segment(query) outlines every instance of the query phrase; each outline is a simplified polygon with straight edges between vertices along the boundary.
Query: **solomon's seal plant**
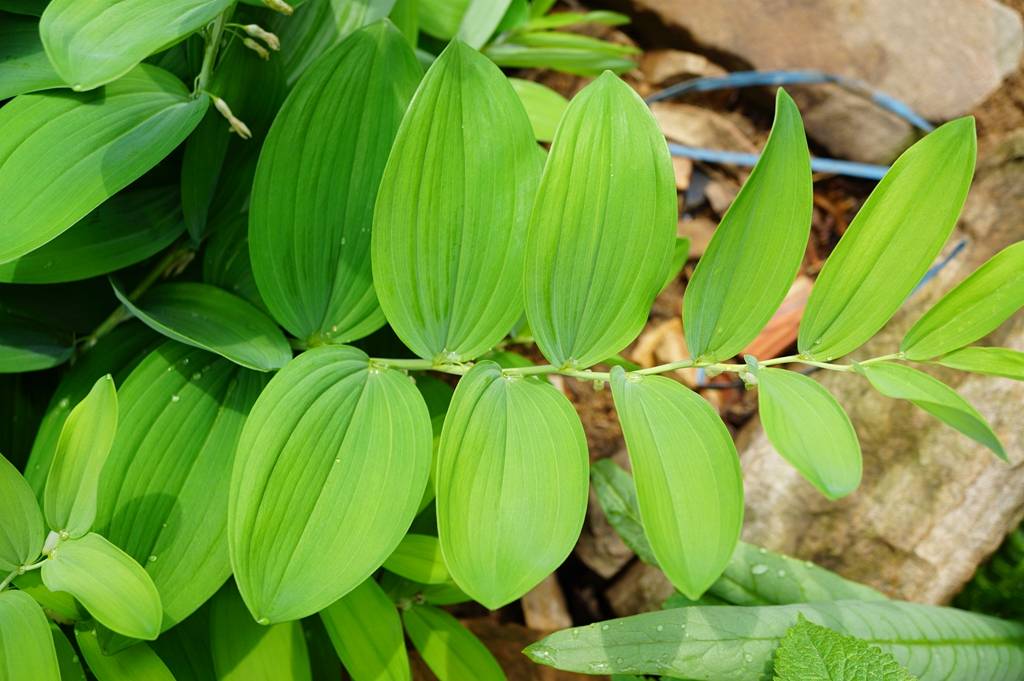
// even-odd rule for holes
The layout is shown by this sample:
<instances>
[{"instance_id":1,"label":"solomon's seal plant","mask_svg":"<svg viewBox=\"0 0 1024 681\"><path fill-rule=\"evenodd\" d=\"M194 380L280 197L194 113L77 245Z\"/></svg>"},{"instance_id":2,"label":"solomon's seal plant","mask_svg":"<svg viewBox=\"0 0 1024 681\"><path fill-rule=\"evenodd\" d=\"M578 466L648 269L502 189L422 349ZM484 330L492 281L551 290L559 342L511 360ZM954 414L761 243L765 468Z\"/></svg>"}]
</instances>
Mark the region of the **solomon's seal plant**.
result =
<instances>
[{"instance_id":1,"label":"solomon's seal plant","mask_svg":"<svg viewBox=\"0 0 1024 681\"><path fill-rule=\"evenodd\" d=\"M644 102L613 72L629 69L631 49L557 30L579 22L622 23L616 13L549 13L552 2L341 0L239 4L226 0L0 0L0 35L16 46L1 64L0 164L0 372L18 375L61 366L34 433L18 434L31 454L0 463L0 678L52 681L80 663L61 625L73 625L78 651L98 679L310 679L317 649L333 648L353 679L409 679L404 633L441 680L504 678L489 651L441 606L471 599L495 609L522 597L565 560L584 522L591 471L582 423L552 375L610 387L636 478L613 496L642 557L660 567L680 593L676 608L617 624L556 634L529 653L541 662L581 671L668 674L705 679L765 679L776 651L778 679L804 678L800 660L815 649L844 650L878 678L966 679L1016 679L1024 675L1024 628L1012 623L885 600L874 591L738 544L743 517L742 479L735 444L713 407L669 375L682 367L734 374L757 393L765 432L777 451L830 500L852 493L861 481L861 448L846 412L802 367L834 371L916 405L1005 458L998 436L962 396L918 367L933 365L1023 379L1021 352L976 344L1024 303L1024 247L1012 244L949 292L884 357L850 357L884 325L921 280L955 225L974 172L975 134L971 118L946 123L906 151L874 190L820 272L791 357L737 357L775 313L797 273L809 236L813 200L809 154L799 111L782 90L762 157L719 226L688 284L681 313L691 359L640 369L617 357L642 329L656 294L678 273L686 246L676 242L677 197L666 143ZM506 78L499 66L544 66L597 77L569 102L538 84ZM532 338L545 363L534 364L503 350L514 328L516 339ZM761 574L795 578L765 596ZM24 383L11 383L20 405L32 406ZM598 491L613 483L594 470Z\"/></svg>"}]
</instances>

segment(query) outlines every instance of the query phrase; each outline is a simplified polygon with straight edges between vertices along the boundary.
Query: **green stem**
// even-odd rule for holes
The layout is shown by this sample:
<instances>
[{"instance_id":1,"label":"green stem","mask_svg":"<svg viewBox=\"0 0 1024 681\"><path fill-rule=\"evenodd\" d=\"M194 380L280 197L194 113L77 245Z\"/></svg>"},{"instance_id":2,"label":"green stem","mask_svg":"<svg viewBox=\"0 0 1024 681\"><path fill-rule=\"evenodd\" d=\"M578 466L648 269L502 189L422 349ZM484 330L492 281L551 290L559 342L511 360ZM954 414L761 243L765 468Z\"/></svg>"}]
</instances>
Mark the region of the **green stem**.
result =
<instances>
[{"instance_id":1,"label":"green stem","mask_svg":"<svg viewBox=\"0 0 1024 681\"><path fill-rule=\"evenodd\" d=\"M19 567L15 569L4 578L0 583L0 591L2 591L9 586L12 581L17 577L29 571L41 568L47 559L44 559L36 563Z\"/></svg>"},{"instance_id":2,"label":"green stem","mask_svg":"<svg viewBox=\"0 0 1024 681\"><path fill-rule=\"evenodd\" d=\"M199 75L196 80L193 92L193 98L197 97L207 89L211 78L219 49L222 35L233 9L229 9L221 14L210 24L206 38L202 65Z\"/></svg>"}]
</instances>

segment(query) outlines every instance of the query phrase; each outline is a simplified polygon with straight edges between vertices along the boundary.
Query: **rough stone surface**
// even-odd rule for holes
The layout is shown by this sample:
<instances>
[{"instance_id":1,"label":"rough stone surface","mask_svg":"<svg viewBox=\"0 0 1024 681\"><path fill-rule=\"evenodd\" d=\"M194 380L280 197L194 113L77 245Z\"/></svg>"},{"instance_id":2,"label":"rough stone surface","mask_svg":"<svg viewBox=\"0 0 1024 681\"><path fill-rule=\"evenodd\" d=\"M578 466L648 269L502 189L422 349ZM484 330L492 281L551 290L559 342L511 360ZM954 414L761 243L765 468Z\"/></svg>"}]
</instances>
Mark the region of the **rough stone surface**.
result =
<instances>
[{"instance_id":1,"label":"rough stone surface","mask_svg":"<svg viewBox=\"0 0 1024 681\"><path fill-rule=\"evenodd\" d=\"M1024 382L943 370L933 372L977 407L1002 439L1011 460L1007 463L910 404L881 397L860 377L823 372L818 376L849 413L860 437L864 456L864 480L858 492L834 504L822 497L773 451L756 419L739 437L747 504L744 538L753 543L813 561L902 599L935 603L947 603L1024 515L1024 431L1020 428L1021 406L1024 402ZM1024 237L1024 132L1007 138L983 157L953 244L959 237L968 242L964 252L910 300L880 335L856 354L865 357L893 352L906 329L949 288L961 280L996 251ZM988 339L990 343L1024 350L1024 314L1018 314Z\"/></svg>"}]
</instances>

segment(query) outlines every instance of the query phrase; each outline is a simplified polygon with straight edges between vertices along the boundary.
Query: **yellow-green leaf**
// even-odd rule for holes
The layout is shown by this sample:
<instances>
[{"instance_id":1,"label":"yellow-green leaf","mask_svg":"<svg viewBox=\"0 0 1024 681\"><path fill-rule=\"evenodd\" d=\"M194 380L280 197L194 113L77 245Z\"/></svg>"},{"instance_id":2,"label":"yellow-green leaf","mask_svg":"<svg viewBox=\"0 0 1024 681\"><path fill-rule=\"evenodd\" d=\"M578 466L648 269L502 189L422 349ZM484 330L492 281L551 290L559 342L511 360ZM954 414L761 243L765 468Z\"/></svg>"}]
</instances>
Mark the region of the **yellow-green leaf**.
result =
<instances>
[{"instance_id":1,"label":"yellow-green leaf","mask_svg":"<svg viewBox=\"0 0 1024 681\"><path fill-rule=\"evenodd\" d=\"M90 670L99 681L177 681L166 666L147 643L137 643L121 651L108 655L101 649L95 629L78 626L75 630L76 640Z\"/></svg>"},{"instance_id":2,"label":"yellow-green leaf","mask_svg":"<svg viewBox=\"0 0 1024 681\"><path fill-rule=\"evenodd\" d=\"M16 468L4 457L0 454L0 516L3 520L0 530L0 573L7 574L21 566L31 564L40 555L45 537L43 517L32 489Z\"/></svg>"},{"instance_id":3,"label":"yellow-green leaf","mask_svg":"<svg viewBox=\"0 0 1024 681\"><path fill-rule=\"evenodd\" d=\"M537 82L511 77L509 81L522 103L530 121L535 137L538 141L549 142L553 140L557 127L569 103L567 99L559 93Z\"/></svg>"},{"instance_id":4,"label":"yellow-green leaf","mask_svg":"<svg viewBox=\"0 0 1024 681\"><path fill-rule=\"evenodd\" d=\"M46 617L39 605L29 596L19 591L7 590L0 592L0 681L62 681L50 629Z\"/></svg>"},{"instance_id":5,"label":"yellow-green leaf","mask_svg":"<svg viewBox=\"0 0 1024 681\"><path fill-rule=\"evenodd\" d=\"M950 353L937 360L938 364L952 368L976 373L1007 377L1012 379L1024 381L1024 352L1007 348L970 346Z\"/></svg>"},{"instance_id":6,"label":"yellow-green leaf","mask_svg":"<svg viewBox=\"0 0 1024 681\"><path fill-rule=\"evenodd\" d=\"M730 434L712 407L698 395L681 384L666 377L628 374L620 367L613 367L611 378L612 391L633 469L642 521L653 552L666 576L686 596L695 600L716 580L728 564L739 537L743 514L743 489L738 456Z\"/></svg>"},{"instance_id":7,"label":"yellow-green leaf","mask_svg":"<svg viewBox=\"0 0 1024 681\"><path fill-rule=\"evenodd\" d=\"M402 577L421 584L438 584L451 580L445 563L438 538L429 535L410 533L405 536L395 550L383 563L384 568Z\"/></svg>"},{"instance_id":8,"label":"yellow-green leaf","mask_svg":"<svg viewBox=\"0 0 1024 681\"><path fill-rule=\"evenodd\" d=\"M664 283L673 251L677 206L674 176L666 142L648 108L631 88L612 74L607 72L573 98L559 126L545 168L530 221L526 252L526 314L537 344L553 365L587 367L622 350L642 329L654 298Z\"/></svg>"},{"instance_id":9,"label":"yellow-green leaf","mask_svg":"<svg viewBox=\"0 0 1024 681\"><path fill-rule=\"evenodd\" d=\"M440 681L464 681L470 679L477 681L505 681L506 677L499 664L484 644L451 615L440 609L425 605L416 605L402 612L402 619L410 639L430 669Z\"/></svg>"},{"instance_id":10,"label":"yellow-green leaf","mask_svg":"<svg viewBox=\"0 0 1024 681\"><path fill-rule=\"evenodd\" d=\"M420 357L450 361L472 360L495 345L512 327L522 312L523 245L527 220L540 173L540 159L527 116L508 80L493 63L460 41L453 41L428 70L400 127L382 179L375 210L372 237L373 276L382 309L400 339Z\"/></svg>"},{"instance_id":11,"label":"yellow-green leaf","mask_svg":"<svg viewBox=\"0 0 1024 681\"><path fill-rule=\"evenodd\" d=\"M353 681L407 681L411 678L409 662L402 630L402 624L395 605L373 579L368 579L341 599L321 611L320 615L334 648Z\"/></svg>"}]
</instances>

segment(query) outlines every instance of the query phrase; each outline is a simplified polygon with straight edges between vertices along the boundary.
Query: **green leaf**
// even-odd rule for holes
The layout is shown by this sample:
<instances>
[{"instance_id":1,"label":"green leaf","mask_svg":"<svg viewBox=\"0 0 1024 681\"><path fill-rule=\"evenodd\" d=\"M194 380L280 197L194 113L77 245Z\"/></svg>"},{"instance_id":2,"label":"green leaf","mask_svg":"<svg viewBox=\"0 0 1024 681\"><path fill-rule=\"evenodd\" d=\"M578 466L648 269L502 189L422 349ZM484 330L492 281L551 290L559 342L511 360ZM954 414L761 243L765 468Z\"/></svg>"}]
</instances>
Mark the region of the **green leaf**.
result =
<instances>
[{"instance_id":1,"label":"green leaf","mask_svg":"<svg viewBox=\"0 0 1024 681\"><path fill-rule=\"evenodd\" d=\"M410 533L404 537L394 551L383 563L384 568L407 579L422 584L437 584L449 581L450 577L444 561L439 540L434 536Z\"/></svg>"},{"instance_id":2,"label":"green leaf","mask_svg":"<svg viewBox=\"0 0 1024 681\"><path fill-rule=\"evenodd\" d=\"M175 677L176 681L218 681L214 666L211 647L210 624L210 613L211 607L209 602L183 621L161 634L152 647Z\"/></svg>"},{"instance_id":3,"label":"green leaf","mask_svg":"<svg viewBox=\"0 0 1024 681\"><path fill-rule=\"evenodd\" d=\"M245 300L212 285L191 282L164 283L150 290L137 302L133 302L115 283L114 290L122 304L138 319L154 330L174 340L216 353L242 366L259 371L268 371L282 367L291 359L292 353L287 341L277 326L261 311Z\"/></svg>"},{"instance_id":4,"label":"green leaf","mask_svg":"<svg viewBox=\"0 0 1024 681\"><path fill-rule=\"evenodd\" d=\"M630 23L629 15L603 10L585 12L559 12L530 20L527 26L530 30L538 30L551 29L590 23L611 26L616 26Z\"/></svg>"},{"instance_id":5,"label":"green leaf","mask_svg":"<svg viewBox=\"0 0 1024 681\"><path fill-rule=\"evenodd\" d=\"M227 45L207 89L226 101L234 115L244 122L252 134L252 139L243 139L232 131L219 111L212 107L186 142L181 167L181 200L184 217L190 235L197 244L206 233L211 215L237 214L242 210L252 184L260 148L284 97L285 91L284 75L279 58L264 61L237 39ZM246 185L246 191L240 196L233 196L230 190L233 175L238 176L234 181Z\"/></svg>"},{"instance_id":6,"label":"green leaf","mask_svg":"<svg viewBox=\"0 0 1024 681\"><path fill-rule=\"evenodd\" d=\"M21 95L0 109L0 129L5 130L0 142L0 192L6 198L0 205L0 224L4 225L4 238L0 246L0 263L9 262L52 240L167 156L197 126L209 103L208 97L191 98L182 83L165 71L143 64L103 90L86 94L52 93Z\"/></svg>"},{"instance_id":7,"label":"green leaf","mask_svg":"<svg viewBox=\"0 0 1024 681\"><path fill-rule=\"evenodd\" d=\"M55 390L37 431L25 473L25 477L41 502L45 484L60 433L72 407L85 398L97 380L105 374L112 374L116 384L121 384L133 367L147 355L160 337L138 322L132 321L118 326L82 355L67 372Z\"/></svg>"},{"instance_id":8,"label":"green leaf","mask_svg":"<svg viewBox=\"0 0 1024 681\"><path fill-rule=\"evenodd\" d=\"M227 583L211 601L210 622L211 648L218 681L310 681L311 674L307 647L300 621L292 621L266 626L255 623L233 584Z\"/></svg>"},{"instance_id":9,"label":"green leaf","mask_svg":"<svg viewBox=\"0 0 1024 681\"><path fill-rule=\"evenodd\" d=\"M396 0L318 0L311 2L304 2L292 16L274 15L269 28L280 37L283 49L279 57L283 63L287 84L290 88L321 55L346 38L353 32L387 17Z\"/></svg>"},{"instance_id":10,"label":"green leaf","mask_svg":"<svg viewBox=\"0 0 1024 681\"><path fill-rule=\"evenodd\" d=\"M246 453L236 461L231 484L228 539L233 569L243 597L257 621L278 622L309 615L326 607L365 580L394 550L412 521L429 474L431 458L431 431L428 411L411 381L400 372L372 365L364 352L345 346L315 348L292 361L272 379L255 404L243 430L237 451Z\"/></svg>"},{"instance_id":11,"label":"green leaf","mask_svg":"<svg viewBox=\"0 0 1024 681\"><path fill-rule=\"evenodd\" d=\"M128 648L110 655L105 654L101 649L95 629L78 626L75 630L76 640L90 670L99 681L176 681L175 678L149 645L145 643L137 643Z\"/></svg>"},{"instance_id":12,"label":"green leaf","mask_svg":"<svg viewBox=\"0 0 1024 681\"><path fill-rule=\"evenodd\" d=\"M44 610L47 615L55 621L66 623L73 623L89 618L89 616L72 596L65 592L52 591L43 584L41 575L39 570L31 570L17 577L13 582L19 590L31 596Z\"/></svg>"},{"instance_id":13,"label":"green leaf","mask_svg":"<svg viewBox=\"0 0 1024 681\"><path fill-rule=\"evenodd\" d=\"M375 297L370 264L370 231L377 188L399 123L420 76L420 67L407 43L391 24L382 22L357 31L318 60L292 91L272 127L262 150L253 189L249 233L253 272L262 297L274 317L295 336L318 343L342 343L368 335L386 322Z\"/></svg>"},{"instance_id":14,"label":"green leaf","mask_svg":"<svg viewBox=\"0 0 1024 681\"><path fill-rule=\"evenodd\" d=\"M536 140L544 142L551 142L554 138L557 127L569 104L568 100L559 93L537 82L515 78L509 78L510 83L518 96L529 118Z\"/></svg>"},{"instance_id":15,"label":"green leaf","mask_svg":"<svg viewBox=\"0 0 1024 681\"><path fill-rule=\"evenodd\" d=\"M477 50L484 45L495 31L509 7L511 0L469 0L468 4L460 22L456 37Z\"/></svg>"},{"instance_id":16,"label":"green leaf","mask_svg":"<svg viewBox=\"0 0 1024 681\"><path fill-rule=\"evenodd\" d=\"M546 165L531 219L526 250L526 313L536 341L545 356L556 366L587 367L621 350L637 336L647 319L652 302L663 285L673 249L677 207L674 175L665 140L647 106L629 86L608 72L582 90L571 103L560 124Z\"/></svg>"},{"instance_id":17,"label":"green leaf","mask_svg":"<svg viewBox=\"0 0 1024 681\"><path fill-rule=\"evenodd\" d=\"M31 488L15 467L0 454L0 515L3 519L0 535L0 573L7 574L21 566L28 565L35 561L41 552L46 531L43 522L43 516Z\"/></svg>"},{"instance_id":18,"label":"green leaf","mask_svg":"<svg viewBox=\"0 0 1024 681\"><path fill-rule=\"evenodd\" d=\"M171 3L160 0L94 0L84 3L73 0L51 0L40 18L40 34L48 55L57 72L76 91L90 90L120 78L149 55L177 42L191 33L199 30L232 5L232 0L181 0Z\"/></svg>"},{"instance_id":19,"label":"green leaf","mask_svg":"<svg viewBox=\"0 0 1024 681\"><path fill-rule=\"evenodd\" d=\"M684 237L676 237L670 264L665 280L662 286L662 291L678 278L689 257L689 253L691 245L691 239Z\"/></svg>"},{"instance_id":20,"label":"green leaf","mask_svg":"<svg viewBox=\"0 0 1024 681\"><path fill-rule=\"evenodd\" d=\"M907 366L889 362L856 365L856 369L869 380L874 388L887 397L909 401L970 438L992 450L996 455L1005 460L1006 456L1003 446L984 418L963 398L956 391L930 375Z\"/></svg>"},{"instance_id":21,"label":"green leaf","mask_svg":"<svg viewBox=\"0 0 1024 681\"><path fill-rule=\"evenodd\" d=\"M969 372L999 376L1024 381L1024 352L1005 348L991 347L965 347L946 355L935 361L941 365Z\"/></svg>"},{"instance_id":22,"label":"green leaf","mask_svg":"<svg viewBox=\"0 0 1024 681\"><path fill-rule=\"evenodd\" d=\"M161 596L164 630L183 620L219 589L231 572L226 536L229 488L234 454L246 415L267 381L267 375L249 371L207 352L168 341L147 356L122 384L118 398L121 407L120 426L101 480L99 530L145 567Z\"/></svg>"},{"instance_id":23,"label":"green leaf","mask_svg":"<svg viewBox=\"0 0 1024 681\"><path fill-rule=\"evenodd\" d=\"M32 17L0 14L0 101L24 93L66 86L54 70L45 53L39 36L38 21ZM6 9L5 5L0 2L0 9Z\"/></svg>"},{"instance_id":24,"label":"green leaf","mask_svg":"<svg viewBox=\"0 0 1024 681\"><path fill-rule=\"evenodd\" d=\"M607 70L616 73L623 73L636 67L636 63L631 57L641 52L633 46L611 43L584 35L565 32L536 31L520 33L487 46L484 53L499 66L510 68L534 68L551 69L581 76L597 77Z\"/></svg>"},{"instance_id":25,"label":"green leaf","mask_svg":"<svg viewBox=\"0 0 1024 681\"><path fill-rule=\"evenodd\" d=\"M631 476L611 459L600 459L591 465L591 482L601 507L608 521L630 549L644 562L653 565L657 565L657 561L651 548L642 523L636 492L636 486Z\"/></svg>"},{"instance_id":26,"label":"green leaf","mask_svg":"<svg viewBox=\"0 0 1024 681\"><path fill-rule=\"evenodd\" d=\"M916 322L903 338L900 348L909 360L929 359L961 348L989 334L1024 305L1024 241L1009 246L995 255L947 294Z\"/></svg>"},{"instance_id":27,"label":"green leaf","mask_svg":"<svg viewBox=\"0 0 1024 681\"><path fill-rule=\"evenodd\" d=\"M115 271L146 259L170 245L183 231L177 189L171 186L148 189L129 190L111 197L58 237L22 257L0 265L0 282L39 284L76 281Z\"/></svg>"},{"instance_id":28,"label":"green leaf","mask_svg":"<svg viewBox=\"0 0 1024 681\"><path fill-rule=\"evenodd\" d=\"M504 681L506 677L497 661L483 643L452 616L443 610L429 606L414 606L402 612L402 618L408 636L430 669L440 681L461 681L469 678L478 681Z\"/></svg>"},{"instance_id":29,"label":"green leaf","mask_svg":"<svg viewBox=\"0 0 1024 681\"><path fill-rule=\"evenodd\" d=\"M48 622L42 610L30 596L18 591L0 591L0 678L4 681L61 681L61 675Z\"/></svg>"},{"instance_id":30,"label":"green leaf","mask_svg":"<svg viewBox=\"0 0 1024 681\"><path fill-rule=\"evenodd\" d=\"M429 35L442 40L448 40L454 37L459 29L463 16L466 12L471 0L417 0L419 22L422 31Z\"/></svg>"},{"instance_id":31,"label":"green leaf","mask_svg":"<svg viewBox=\"0 0 1024 681\"><path fill-rule=\"evenodd\" d=\"M44 493L44 509L48 524L55 531L76 538L86 534L92 527L96 516L99 479L115 436L118 422L118 401L113 379L108 374L97 381L87 396L73 408L64 423L51 464Z\"/></svg>"},{"instance_id":32,"label":"green leaf","mask_svg":"<svg viewBox=\"0 0 1024 681\"><path fill-rule=\"evenodd\" d=\"M419 30L418 5L419 0L397 0L394 4L389 15L389 19L399 30L411 46L416 47Z\"/></svg>"},{"instance_id":33,"label":"green leaf","mask_svg":"<svg viewBox=\"0 0 1024 681\"><path fill-rule=\"evenodd\" d=\"M772 654L801 615L812 622L860 639L889 653L922 681L1007 681L1024 676L1024 625L948 608L891 601L877 602L837 601L811 604L744 608L695 606L654 612L557 632L523 651L535 661L566 670L587 673L643 673L719 681L769 681Z\"/></svg>"},{"instance_id":34,"label":"green leaf","mask_svg":"<svg viewBox=\"0 0 1024 681\"><path fill-rule=\"evenodd\" d=\"M248 215L239 215L224 224L220 224L207 241L203 258L203 278L205 282L240 296L262 310L266 309L256 285L250 262L250 253L248 239Z\"/></svg>"},{"instance_id":35,"label":"green leaf","mask_svg":"<svg viewBox=\"0 0 1024 681\"><path fill-rule=\"evenodd\" d=\"M159 635L161 619L161 604L157 589L143 568L128 555L98 534L90 533L80 538L61 540L41 567L43 583L51 590L68 592L81 602L97 621L115 632L134 638L153 640Z\"/></svg>"},{"instance_id":36,"label":"green leaf","mask_svg":"<svg viewBox=\"0 0 1024 681\"><path fill-rule=\"evenodd\" d=\"M448 361L470 360L491 348L510 330L522 312L522 251L528 215L540 173L540 159L527 116L508 80L495 65L457 39L450 44L428 70L400 127L382 179L375 211L372 236L373 277L382 308L399 338L420 357Z\"/></svg>"},{"instance_id":37,"label":"green leaf","mask_svg":"<svg viewBox=\"0 0 1024 681\"><path fill-rule=\"evenodd\" d=\"M487 361L478 363L459 381L441 436L436 467L437 517L442 552L453 579L462 590L492 610L517 599L539 583L566 559L579 535L585 514L588 494L588 458L585 436L580 421L568 400L547 381L533 377L505 376L497 364Z\"/></svg>"},{"instance_id":38,"label":"green leaf","mask_svg":"<svg viewBox=\"0 0 1024 681\"><path fill-rule=\"evenodd\" d=\"M639 507L648 539L660 566L674 586L694 601L721 575L734 550L742 524L743 508L743 490L738 457L731 436L713 408L698 395L681 384L664 377L627 374L619 367L613 367L611 375L612 393L622 426L636 482Z\"/></svg>"},{"instance_id":39,"label":"green leaf","mask_svg":"<svg viewBox=\"0 0 1024 681\"><path fill-rule=\"evenodd\" d=\"M39 17L50 0L0 0L0 10L25 15Z\"/></svg>"},{"instance_id":40,"label":"green leaf","mask_svg":"<svg viewBox=\"0 0 1024 681\"><path fill-rule=\"evenodd\" d=\"M862 458L858 438L847 414L826 388L812 378L796 372L779 369L762 368L757 370L759 414L765 433L775 449L827 498L834 500L852 493L859 485L862 472Z\"/></svg>"},{"instance_id":41,"label":"green leaf","mask_svg":"<svg viewBox=\"0 0 1024 681\"><path fill-rule=\"evenodd\" d=\"M0 308L0 373L20 373L40 370L59 365L68 360L73 352L73 346L69 337L65 334L29 319L7 313Z\"/></svg>"},{"instance_id":42,"label":"green leaf","mask_svg":"<svg viewBox=\"0 0 1024 681\"><path fill-rule=\"evenodd\" d=\"M334 648L353 681L407 681L411 678L409 662L402 630L402 625L396 607L373 579L368 579L341 599L321 611L320 615Z\"/></svg>"},{"instance_id":43,"label":"green leaf","mask_svg":"<svg viewBox=\"0 0 1024 681\"><path fill-rule=\"evenodd\" d=\"M60 673L60 681L88 681L79 656L66 635L56 624L51 623L50 627Z\"/></svg>"},{"instance_id":44,"label":"green leaf","mask_svg":"<svg viewBox=\"0 0 1024 681\"><path fill-rule=\"evenodd\" d=\"M787 631L775 655L774 666L774 681L859 681L863 679L871 679L875 681L916 681L914 677L901 667L892 655L856 638L843 635L828 628L812 623L799 614L797 623Z\"/></svg>"},{"instance_id":45,"label":"green leaf","mask_svg":"<svg viewBox=\"0 0 1024 681\"><path fill-rule=\"evenodd\" d=\"M809 235L812 212L812 185L809 153L799 111L790 97L780 88L777 93L774 125L760 159L716 229L686 288L683 315L687 347L692 357L700 361L713 362L732 357L744 349L758 334L775 312L792 285L801 264Z\"/></svg>"},{"instance_id":46,"label":"green leaf","mask_svg":"<svg viewBox=\"0 0 1024 681\"><path fill-rule=\"evenodd\" d=\"M866 342L886 323L922 278L947 239L963 206L974 170L976 151L974 118L962 118L943 125L912 146L899 157L870 195L822 268L811 294L800 325L798 346L801 354L827 360L845 355Z\"/></svg>"}]
</instances>

